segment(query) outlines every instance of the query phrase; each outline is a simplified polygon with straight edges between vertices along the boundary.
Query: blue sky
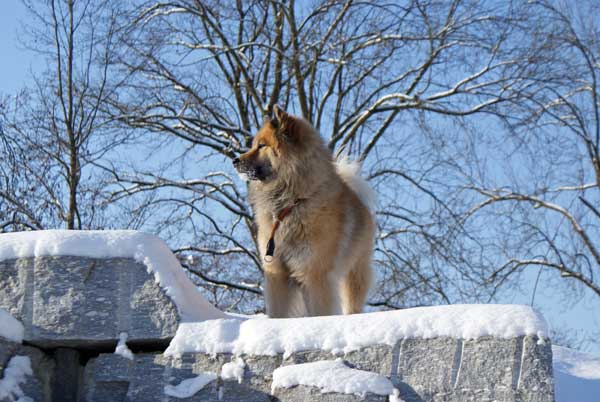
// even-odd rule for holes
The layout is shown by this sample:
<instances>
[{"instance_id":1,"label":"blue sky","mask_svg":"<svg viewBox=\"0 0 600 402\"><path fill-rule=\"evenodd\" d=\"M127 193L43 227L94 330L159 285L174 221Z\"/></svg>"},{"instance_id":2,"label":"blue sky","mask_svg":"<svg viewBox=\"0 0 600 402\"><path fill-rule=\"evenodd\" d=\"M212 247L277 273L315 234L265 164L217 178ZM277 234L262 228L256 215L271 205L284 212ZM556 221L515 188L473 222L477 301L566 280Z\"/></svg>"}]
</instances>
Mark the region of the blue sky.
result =
<instances>
[{"instance_id":1,"label":"blue sky","mask_svg":"<svg viewBox=\"0 0 600 402\"><path fill-rule=\"evenodd\" d=\"M0 52L2 59L0 66L0 94L5 95L14 93L27 84L32 82L31 72L44 62L41 58L24 49L23 45L18 42L18 32L21 22L26 22L27 18L25 7L17 0L5 0L2 5L0 16ZM586 331L600 336L600 299L589 292L583 292L576 302L563 299L562 294L547 286L542 286L537 290L534 306L542 312L553 328L569 328L576 332ZM504 292L500 301L504 303L510 303L529 304L536 277L538 271L530 271L524 278L521 291ZM585 349L600 356L600 342L584 344Z\"/></svg>"},{"instance_id":2,"label":"blue sky","mask_svg":"<svg viewBox=\"0 0 600 402\"><path fill-rule=\"evenodd\" d=\"M26 15L25 7L18 0L4 0L0 9L0 51L2 55L2 62L0 62L0 93L6 94L15 92L25 84L31 81L31 67L32 69L37 58L30 52L26 51L23 46L19 43L17 35L20 27L20 21L25 21Z\"/></svg>"}]
</instances>

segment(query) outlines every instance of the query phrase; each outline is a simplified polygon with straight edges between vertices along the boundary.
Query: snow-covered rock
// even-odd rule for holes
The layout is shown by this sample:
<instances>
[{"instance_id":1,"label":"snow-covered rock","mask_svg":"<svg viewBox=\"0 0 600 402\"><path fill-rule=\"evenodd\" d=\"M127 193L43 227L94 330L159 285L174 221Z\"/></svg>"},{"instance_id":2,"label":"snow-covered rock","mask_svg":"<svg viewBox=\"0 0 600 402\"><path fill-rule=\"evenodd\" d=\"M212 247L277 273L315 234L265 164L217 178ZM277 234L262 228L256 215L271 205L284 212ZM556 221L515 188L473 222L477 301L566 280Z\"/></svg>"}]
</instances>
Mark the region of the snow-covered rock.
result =
<instances>
[{"instance_id":1,"label":"snow-covered rock","mask_svg":"<svg viewBox=\"0 0 600 402\"><path fill-rule=\"evenodd\" d=\"M23 323L25 328L24 339L34 344L46 347L66 346L71 347L87 347L92 344L105 345L115 342L119 333L128 332L130 342L146 342L150 340L168 340L174 335L179 321L221 318L227 316L206 301L187 277L176 259L165 244L155 236L133 231L41 231L4 234L0 234L0 306Z\"/></svg>"},{"instance_id":2,"label":"snow-covered rock","mask_svg":"<svg viewBox=\"0 0 600 402\"><path fill-rule=\"evenodd\" d=\"M195 352L210 353L225 353L257 355L275 355L281 353L287 356L294 352L306 350L325 350L334 353L345 353L373 345L395 345L399 340L419 338L425 339L438 338L473 339L489 336L496 338L508 339L523 336L536 336L542 343L547 336L547 326L542 316L529 307L520 305L451 305L351 315L286 319L266 319L261 317L247 320L228 319L189 323L182 323L167 350L167 355Z\"/></svg>"},{"instance_id":3,"label":"snow-covered rock","mask_svg":"<svg viewBox=\"0 0 600 402\"><path fill-rule=\"evenodd\" d=\"M272 390L274 395L277 388L289 388L301 385L318 388L321 393L336 393L363 396L369 393L380 395L391 395L395 392L393 385L389 379L382 375L367 371L350 368L339 358L335 360L328 360L283 366L276 369L273 373Z\"/></svg>"},{"instance_id":4,"label":"snow-covered rock","mask_svg":"<svg viewBox=\"0 0 600 402\"><path fill-rule=\"evenodd\" d=\"M217 375L209 372L203 372L194 377L183 380L178 385L166 385L164 389L164 393L169 396L172 396L181 399L188 398L194 395L208 384L217 379Z\"/></svg>"},{"instance_id":5,"label":"snow-covered rock","mask_svg":"<svg viewBox=\"0 0 600 402\"><path fill-rule=\"evenodd\" d=\"M246 365L245 364L242 358L238 357L235 360L225 364L222 366L221 371L220 377L224 380L228 380L235 379L241 384L243 380Z\"/></svg>"},{"instance_id":6,"label":"snow-covered rock","mask_svg":"<svg viewBox=\"0 0 600 402\"><path fill-rule=\"evenodd\" d=\"M30 398L25 395L21 387L26 381L28 376L32 376L33 372L31 366L30 357L18 355L11 358L4 370L2 379L0 379L0 400L9 399L15 400L18 398Z\"/></svg>"},{"instance_id":7,"label":"snow-covered rock","mask_svg":"<svg viewBox=\"0 0 600 402\"><path fill-rule=\"evenodd\" d=\"M134 360L134 356L132 352L128 347L126 343L127 339L127 333L123 332L119 335L119 341L117 345L114 353L130 360Z\"/></svg>"},{"instance_id":8,"label":"snow-covered rock","mask_svg":"<svg viewBox=\"0 0 600 402\"><path fill-rule=\"evenodd\" d=\"M26 401L26 398L36 401L40 401L49 400L47 392L52 387L54 369L56 365L45 353L35 348L22 345L18 343L0 340L0 402L12 402L18 400ZM55 384L61 383L59 379L56 379Z\"/></svg>"},{"instance_id":9,"label":"snow-covered rock","mask_svg":"<svg viewBox=\"0 0 600 402\"><path fill-rule=\"evenodd\" d=\"M195 321L225 317L225 315L205 300L184 273L178 261L164 242L154 235L130 230L100 231L82 231L46 230L0 234L0 261L37 257L60 256L75 256L96 259L123 258L132 259L144 265L149 273L177 306L183 321Z\"/></svg>"}]
</instances>

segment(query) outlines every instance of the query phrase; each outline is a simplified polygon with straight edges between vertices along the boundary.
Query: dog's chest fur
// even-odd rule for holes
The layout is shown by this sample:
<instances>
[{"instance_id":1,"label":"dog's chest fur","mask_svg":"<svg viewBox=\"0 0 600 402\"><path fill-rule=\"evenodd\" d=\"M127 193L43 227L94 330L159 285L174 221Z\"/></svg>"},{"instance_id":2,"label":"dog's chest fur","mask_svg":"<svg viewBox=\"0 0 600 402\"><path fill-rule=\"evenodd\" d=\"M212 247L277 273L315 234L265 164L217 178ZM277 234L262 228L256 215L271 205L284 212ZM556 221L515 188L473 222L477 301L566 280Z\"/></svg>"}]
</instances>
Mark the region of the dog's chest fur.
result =
<instances>
[{"instance_id":1,"label":"dog's chest fur","mask_svg":"<svg viewBox=\"0 0 600 402\"><path fill-rule=\"evenodd\" d=\"M330 187L328 192L315 192L310 198L301 200L282 220L275 233L274 239L275 243L274 263L269 264L263 263L264 270L286 269L293 277L301 277L309 267L308 265L319 248L327 247L331 253L336 246L334 240L326 232L336 233L335 226L339 224L341 216L336 212L340 210L340 191L331 191ZM259 202L254 204L255 211L258 228L258 239L260 256L264 258L268 241L277 215L286 203L273 204L269 202ZM294 202L289 200L289 206ZM325 241L330 244L320 244Z\"/></svg>"}]
</instances>

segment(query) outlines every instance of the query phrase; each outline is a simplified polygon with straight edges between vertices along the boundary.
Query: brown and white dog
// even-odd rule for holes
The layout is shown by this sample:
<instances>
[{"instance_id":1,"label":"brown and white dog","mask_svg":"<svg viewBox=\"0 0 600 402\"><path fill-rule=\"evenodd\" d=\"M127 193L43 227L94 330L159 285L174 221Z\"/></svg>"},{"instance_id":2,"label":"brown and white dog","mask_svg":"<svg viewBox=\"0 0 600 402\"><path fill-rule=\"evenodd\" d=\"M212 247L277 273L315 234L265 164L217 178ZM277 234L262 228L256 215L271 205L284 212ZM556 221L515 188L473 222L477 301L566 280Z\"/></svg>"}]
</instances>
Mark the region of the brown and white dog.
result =
<instances>
[{"instance_id":1,"label":"brown and white dog","mask_svg":"<svg viewBox=\"0 0 600 402\"><path fill-rule=\"evenodd\" d=\"M372 210L373 193L366 181L358 175L360 165L342 160L335 161L320 136L306 120L289 114L275 105L273 119L266 122L253 139L252 148L234 161L235 168L250 180L249 195L257 221L259 251L264 259L265 293L267 314L271 317L290 317L361 313L372 279L371 264L375 226Z\"/></svg>"}]
</instances>

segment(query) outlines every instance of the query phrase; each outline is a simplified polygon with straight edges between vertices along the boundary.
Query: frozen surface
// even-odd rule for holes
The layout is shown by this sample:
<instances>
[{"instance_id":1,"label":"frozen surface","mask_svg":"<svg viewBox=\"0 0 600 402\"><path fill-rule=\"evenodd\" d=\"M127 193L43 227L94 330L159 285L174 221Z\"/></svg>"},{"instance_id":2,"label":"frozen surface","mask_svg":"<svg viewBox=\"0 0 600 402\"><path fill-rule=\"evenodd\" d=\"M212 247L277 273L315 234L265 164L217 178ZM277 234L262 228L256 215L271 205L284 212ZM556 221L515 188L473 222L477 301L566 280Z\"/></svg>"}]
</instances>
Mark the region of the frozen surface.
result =
<instances>
[{"instance_id":1,"label":"frozen surface","mask_svg":"<svg viewBox=\"0 0 600 402\"><path fill-rule=\"evenodd\" d=\"M182 321L199 321L227 317L224 313L212 306L198 291L188 278L175 257L165 243L156 236L136 231L82 231L48 230L0 234L0 260L45 256L74 256L94 258L107 258L116 257L133 258L137 261L143 263L154 276L156 281L171 298L178 308Z\"/></svg>"},{"instance_id":2,"label":"frozen surface","mask_svg":"<svg viewBox=\"0 0 600 402\"><path fill-rule=\"evenodd\" d=\"M322 361L279 367L273 373L272 394L275 388L288 388L298 385L302 385L316 387L320 389L322 393L326 393L331 392L349 394L363 395L370 393L381 395L390 395L394 393L394 388L391 382L385 377L379 374L350 368L343 363L341 359L331 361Z\"/></svg>"},{"instance_id":3,"label":"frozen surface","mask_svg":"<svg viewBox=\"0 0 600 402\"><path fill-rule=\"evenodd\" d=\"M172 396L178 398L188 398L192 396L203 388L208 384L213 381L217 379L216 374L208 372L203 372L195 377L183 380L177 385L168 385L164 387L164 393L169 396Z\"/></svg>"},{"instance_id":4,"label":"frozen surface","mask_svg":"<svg viewBox=\"0 0 600 402\"><path fill-rule=\"evenodd\" d=\"M127 334L126 332L122 332L119 336L119 341L117 345L114 353L130 360L134 360L134 356L132 352L128 347L126 344L127 338Z\"/></svg>"},{"instance_id":5,"label":"frozen surface","mask_svg":"<svg viewBox=\"0 0 600 402\"><path fill-rule=\"evenodd\" d=\"M600 402L600 357L593 356L568 348L553 345L552 349L553 355L553 367L555 379L555 392L556 402Z\"/></svg>"},{"instance_id":6,"label":"frozen surface","mask_svg":"<svg viewBox=\"0 0 600 402\"><path fill-rule=\"evenodd\" d=\"M0 336L6 339L14 342L21 343L23 338L24 332L24 328L21 322L16 319L11 315L3 309L0 309Z\"/></svg>"},{"instance_id":7,"label":"frozen surface","mask_svg":"<svg viewBox=\"0 0 600 402\"><path fill-rule=\"evenodd\" d=\"M165 354L172 355L188 352L225 353L256 355L275 355L279 353L289 354L299 351L320 349L336 353L353 351L369 345L382 344L393 346L399 339L448 337L470 339L486 336L505 338L530 335L546 338L547 330L544 318L528 306L516 305L453 305L449 306L424 307L402 310L339 316L280 319L256 318L245 320L224 319L193 323L181 323Z\"/></svg>"},{"instance_id":8,"label":"frozen surface","mask_svg":"<svg viewBox=\"0 0 600 402\"><path fill-rule=\"evenodd\" d=\"M0 400L8 400L12 401L16 399L20 400L24 402L32 399L25 396L20 386L26 381L26 377L33 374L29 357L25 356L14 356L9 361L4 371L3 377L0 381Z\"/></svg>"},{"instance_id":9,"label":"frozen surface","mask_svg":"<svg viewBox=\"0 0 600 402\"><path fill-rule=\"evenodd\" d=\"M239 357L234 361L230 362L223 365L221 371L221 378L225 380L226 379L235 379L241 384L243 379L245 367L246 366L243 360Z\"/></svg>"}]
</instances>

